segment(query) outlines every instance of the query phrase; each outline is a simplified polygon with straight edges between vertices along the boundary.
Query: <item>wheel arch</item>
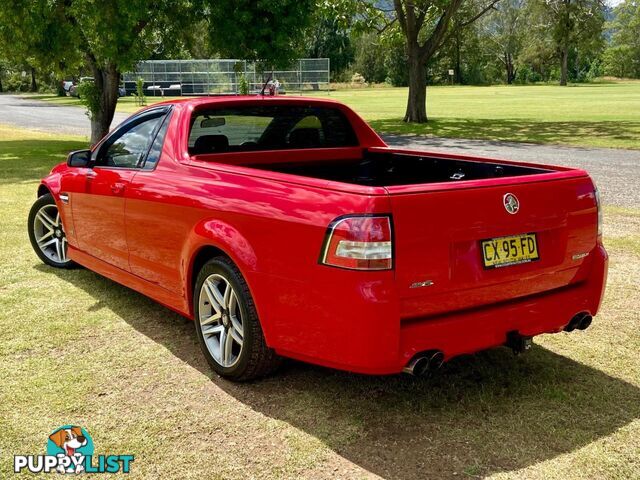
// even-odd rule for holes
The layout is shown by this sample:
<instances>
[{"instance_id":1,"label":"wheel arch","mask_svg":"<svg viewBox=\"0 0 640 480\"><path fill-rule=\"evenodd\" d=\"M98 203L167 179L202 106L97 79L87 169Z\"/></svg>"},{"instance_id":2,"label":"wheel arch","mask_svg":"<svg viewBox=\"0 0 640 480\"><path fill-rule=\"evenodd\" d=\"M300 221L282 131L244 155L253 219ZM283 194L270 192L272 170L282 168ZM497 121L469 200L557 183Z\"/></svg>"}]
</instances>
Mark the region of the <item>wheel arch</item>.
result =
<instances>
[{"instance_id":1,"label":"wheel arch","mask_svg":"<svg viewBox=\"0 0 640 480\"><path fill-rule=\"evenodd\" d=\"M38 186L37 195L38 199L39 198L47 194L52 194L51 190L49 188L46 184L42 183Z\"/></svg>"},{"instance_id":2,"label":"wheel arch","mask_svg":"<svg viewBox=\"0 0 640 480\"><path fill-rule=\"evenodd\" d=\"M194 288L198 274L202 268L209 260L218 256L223 256L231 260L228 254L216 246L210 245L203 245L196 251L195 251L190 262L188 277L187 291L189 296L190 314L193 315L193 302Z\"/></svg>"},{"instance_id":3,"label":"wheel arch","mask_svg":"<svg viewBox=\"0 0 640 480\"><path fill-rule=\"evenodd\" d=\"M189 237L185 245L185 252L183 256L183 283L186 287L186 297L189 315L193 318L193 291L198 273L202 267L207 261L216 256L225 256L237 266L248 285L254 301L256 297L252 287L251 272L255 270L257 259L254 251L244 236L229 224L218 220L208 220L198 224Z\"/></svg>"}]
</instances>

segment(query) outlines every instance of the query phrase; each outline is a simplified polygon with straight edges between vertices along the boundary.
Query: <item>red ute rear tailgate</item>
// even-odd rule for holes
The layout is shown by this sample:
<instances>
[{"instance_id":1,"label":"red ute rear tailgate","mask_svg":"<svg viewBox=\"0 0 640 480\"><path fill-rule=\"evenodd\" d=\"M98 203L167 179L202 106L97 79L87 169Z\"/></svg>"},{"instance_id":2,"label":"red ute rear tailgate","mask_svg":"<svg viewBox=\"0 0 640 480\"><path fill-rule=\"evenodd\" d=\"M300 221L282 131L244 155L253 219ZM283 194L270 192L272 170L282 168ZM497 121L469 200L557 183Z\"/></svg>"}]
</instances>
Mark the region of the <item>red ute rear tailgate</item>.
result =
<instances>
[{"instance_id":1,"label":"red ute rear tailgate","mask_svg":"<svg viewBox=\"0 0 640 480\"><path fill-rule=\"evenodd\" d=\"M395 234L396 274L402 319L417 318L495 303L559 288L580 280L577 269L588 259L579 257L595 248L597 236L597 211L593 182L582 171L573 171L571 176L567 171L515 179L511 184L507 178L486 187L466 187L463 182L439 190L435 184L410 187L389 187ZM484 267L481 240L535 232L537 238L539 261L491 269ZM513 193L520 202L517 214L507 213L503 200L506 193Z\"/></svg>"}]
</instances>

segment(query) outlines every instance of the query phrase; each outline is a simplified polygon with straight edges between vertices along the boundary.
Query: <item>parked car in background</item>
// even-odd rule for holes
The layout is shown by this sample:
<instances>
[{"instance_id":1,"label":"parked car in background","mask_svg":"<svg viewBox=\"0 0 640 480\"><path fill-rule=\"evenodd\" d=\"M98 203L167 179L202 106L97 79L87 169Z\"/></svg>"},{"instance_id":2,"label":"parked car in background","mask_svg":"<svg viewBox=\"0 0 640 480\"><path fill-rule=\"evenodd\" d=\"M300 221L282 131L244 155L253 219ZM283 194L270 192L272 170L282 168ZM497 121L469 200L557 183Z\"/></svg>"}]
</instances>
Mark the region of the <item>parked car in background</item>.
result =
<instances>
[{"instance_id":1,"label":"parked car in background","mask_svg":"<svg viewBox=\"0 0 640 480\"><path fill-rule=\"evenodd\" d=\"M68 96L79 97L78 86L81 82L86 81L91 82L95 81L93 77L80 77L79 82L73 82L69 87L64 89L67 91ZM120 86L118 90L118 96L121 97L126 96L126 91L124 87ZM67 83L69 82L64 82L63 85Z\"/></svg>"},{"instance_id":2,"label":"parked car in background","mask_svg":"<svg viewBox=\"0 0 640 480\"><path fill-rule=\"evenodd\" d=\"M61 83L62 88L64 92L68 95L70 95L70 92L69 92L74 83L72 80L63 80Z\"/></svg>"},{"instance_id":3,"label":"parked car in background","mask_svg":"<svg viewBox=\"0 0 640 480\"><path fill-rule=\"evenodd\" d=\"M505 344L517 352L528 349L533 336L587 328L600 306L605 286L608 260L602 241L600 207L596 188L585 170L388 147L358 115L341 103L321 99L247 96L175 100L155 105L134 114L90 150L74 152L42 180L27 224L34 251L46 264L63 269L79 264L143 293L194 321L204 355L216 373L235 380L247 380L268 374L283 356L365 374L422 373L453 357Z\"/></svg>"}]
</instances>

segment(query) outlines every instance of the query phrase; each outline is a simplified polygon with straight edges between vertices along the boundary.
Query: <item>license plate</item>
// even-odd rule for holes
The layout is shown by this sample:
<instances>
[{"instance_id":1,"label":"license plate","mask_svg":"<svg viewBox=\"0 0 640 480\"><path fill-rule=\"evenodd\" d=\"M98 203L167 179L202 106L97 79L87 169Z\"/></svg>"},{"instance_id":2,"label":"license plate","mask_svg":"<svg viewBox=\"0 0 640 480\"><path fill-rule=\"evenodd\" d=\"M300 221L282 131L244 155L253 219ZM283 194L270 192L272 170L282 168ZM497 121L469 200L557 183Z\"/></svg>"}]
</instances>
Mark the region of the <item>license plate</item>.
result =
<instances>
[{"instance_id":1,"label":"license plate","mask_svg":"<svg viewBox=\"0 0 640 480\"><path fill-rule=\"evenodd\" d=\"M539 259L536 236L535 232L526 234L489 239L481 241L481 246L483 257L484 268L497 268L526 263Z\"/></svg>"}]
</instances>

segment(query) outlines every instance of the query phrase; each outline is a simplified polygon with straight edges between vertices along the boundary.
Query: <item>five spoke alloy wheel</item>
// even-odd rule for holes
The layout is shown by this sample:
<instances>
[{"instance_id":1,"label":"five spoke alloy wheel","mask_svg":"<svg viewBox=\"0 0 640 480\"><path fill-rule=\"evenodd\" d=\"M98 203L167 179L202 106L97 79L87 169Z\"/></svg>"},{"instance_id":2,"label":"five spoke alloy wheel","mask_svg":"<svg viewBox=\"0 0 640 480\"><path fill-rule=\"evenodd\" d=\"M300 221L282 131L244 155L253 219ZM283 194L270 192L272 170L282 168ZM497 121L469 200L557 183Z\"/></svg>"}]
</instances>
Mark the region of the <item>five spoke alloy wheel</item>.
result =
<instances>
[{"instance_id":1,"label":"five spoke alloy wheel","mask_svg":"<svg viewBox=\"0 0 640 480\"><path fill-rule=\"evenodd\" d=\"M53 198L49 193L37 199L32 207L29 216L29 235L33 248L43 262L49 265L60 268L67 268L73 265L67 254L68 246L64 228L58 208Z\"/></svg>"},{"instance_id":2,"label":"five spoke alloy wheel","mask_svg":"<svg viewBox=\"0 0 640 480\"><path fill-rule=\"evenodd\" d=\"M256 308L248 285L239 269L230 258L220 254L208 260L199 269L195 282L193 293L193 307L196 331L202 351L212 369L219 375L234 381L246 381L268 375L279 366L281 359L266 343Z\"/></svg>"},{"instance_id":3,"label":"five spoke alloy wheel","mask_svg":"<svg viewBox=\"0 0 640 480\"><path fill-rule=\"evenodd\" d=\"M203 337L208 350L216 362L225 368L233 367L238 361L242 352L244 341L244 333L242 313L238 303L238 297L232 285L226 278L219 274L212 274L207 277L202 284L199 295L199 320Z\"/></svg>"}]
</instances>

